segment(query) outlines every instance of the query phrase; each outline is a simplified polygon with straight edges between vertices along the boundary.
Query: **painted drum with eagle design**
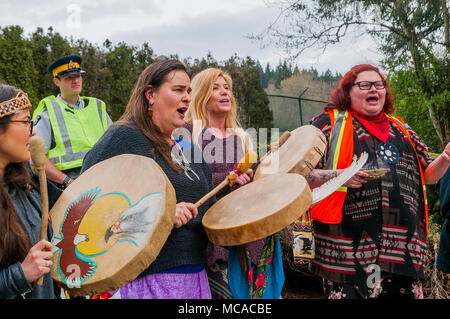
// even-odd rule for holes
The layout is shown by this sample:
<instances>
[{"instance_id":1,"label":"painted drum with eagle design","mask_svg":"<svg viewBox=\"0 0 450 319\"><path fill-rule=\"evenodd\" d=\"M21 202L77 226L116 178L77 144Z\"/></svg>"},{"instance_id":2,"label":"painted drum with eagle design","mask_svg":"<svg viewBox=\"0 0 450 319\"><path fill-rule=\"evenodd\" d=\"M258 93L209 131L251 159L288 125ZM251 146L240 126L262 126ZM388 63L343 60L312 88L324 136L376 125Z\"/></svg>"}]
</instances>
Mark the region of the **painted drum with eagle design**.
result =
<instances>
[{"instance_id":1,"label":"painted drum with eagle design","mask_svg":"<svg viewBox=\"0 0 450 319\"><path fill-rule=\"evenodd\" d=\"M82 296L95 295L116 289L133 280L155 260L173 228L176 205L176 195L173 187L165 174L155 161L147 157L129 154L123 154L98 163L87 170L72 183L62 194L50 212L50 216L54 233L52 241L54 252L52 271L52 277L58 285L68 290L71 296Z\"/></svg>"}]
</instances>

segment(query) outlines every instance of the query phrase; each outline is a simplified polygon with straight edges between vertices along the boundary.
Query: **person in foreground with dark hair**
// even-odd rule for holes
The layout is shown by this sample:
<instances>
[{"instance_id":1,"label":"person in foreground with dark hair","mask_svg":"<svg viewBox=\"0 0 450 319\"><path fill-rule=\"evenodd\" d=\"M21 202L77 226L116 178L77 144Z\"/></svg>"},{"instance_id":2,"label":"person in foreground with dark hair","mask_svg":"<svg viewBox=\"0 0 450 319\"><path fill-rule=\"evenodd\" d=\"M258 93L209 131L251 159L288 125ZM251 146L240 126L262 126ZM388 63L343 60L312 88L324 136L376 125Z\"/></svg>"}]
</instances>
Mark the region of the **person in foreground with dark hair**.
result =
<instances>
[{"instance_id":1,"label":"person in foreground with dark hair","mask_svg":"<svg viewBox=\"0 0 450 319\"><path fill-rule=\"evenodd\" d=\"M123 116L109 128L86 156L83 163L82 172L99 162L121 154L135 154L149 157L155 160L167 176L175 190L177 199L174 228L154 262L134 280L106 296L100 296L100 298L110 297L128 299L211 299L211 293L205 268L207 238L201 222L206 210L216 201L214 196L197 209L194 204L213 188L211 170L205 161L189 163L181 152L176 151L179 146L172 137L173 131L183 125L184 116L190 102L190 75L185 66L178 60L158 58L141 73L134 88Z\"/></svg>"},{"instance_id":2,"label":"person in foreground with dark hair","mask_svg":"<svg viewBox=\"0 0 450 319\"><path fill-rule=\"evenodd\" d=\"M423 298L422 285L426 254L426 239L428 219L425 185L436 183L444 174L450 164L450 143L446 146L444 152L434 161L428 154L428 148L401 118L394 116L393 97L388 83L377 67L365 64L355 66L343 76L337 88L332 91L330 102L324 106L324 113L314 118L311 123L324 133L328 141L327 153L317 167L306 177L311 187L318 187L350 165L354 155L360 156L365 151L369 157L364 167L336 192L312 207L312 216L314 220L315 258L312 262L313 272L323 278L325 295L329 298ZM368 169L383 170L375 180L370 177Z\"/></svg>"},{"instance_id":3,"label":"person in foreground with dark hair","mask_svg":"<svg viewBox=\"0 0 450 319\"><path fill-rule=\"evenodd\" d=\"M52 263L52 244L46 240L40 240L41 218L40 195L37 181L33 177L29 164L30 157L29 140L34 134L30 113L31 104L26 93L11 86L5 85L0 85L0 298L5 299L38 298L51 299L56 298L50 270ZM42 286L35 285L35 281L44 275ZM57 188L48 186L48 190L55 191L57 197L60 193ZM48 226L48 239L52 237L52 229Z\"/></svg>"}]
</instances>

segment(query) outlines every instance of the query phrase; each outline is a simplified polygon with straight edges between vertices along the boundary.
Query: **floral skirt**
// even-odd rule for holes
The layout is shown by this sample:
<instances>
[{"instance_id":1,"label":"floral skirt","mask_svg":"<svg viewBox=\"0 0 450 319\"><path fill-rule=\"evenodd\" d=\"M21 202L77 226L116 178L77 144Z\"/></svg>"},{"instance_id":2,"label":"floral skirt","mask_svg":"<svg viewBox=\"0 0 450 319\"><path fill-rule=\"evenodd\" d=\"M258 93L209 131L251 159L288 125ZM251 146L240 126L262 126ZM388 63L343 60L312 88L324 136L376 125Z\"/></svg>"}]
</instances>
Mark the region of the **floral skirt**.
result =
<instances>
[{"instance_id":1,"label":"floral skirt","mask_svg":"<svg viewBox=\"0 0 450 319\"><path fill-rule=\"evenodd\" d=\"M333 282L324 278L323 279L323 285L325 296L329 299L423 299L422 279L396 275L392 275L381 279L375 284L373 288L369 288L365 285L361 285Z\"/></svg>"}]
</instances>

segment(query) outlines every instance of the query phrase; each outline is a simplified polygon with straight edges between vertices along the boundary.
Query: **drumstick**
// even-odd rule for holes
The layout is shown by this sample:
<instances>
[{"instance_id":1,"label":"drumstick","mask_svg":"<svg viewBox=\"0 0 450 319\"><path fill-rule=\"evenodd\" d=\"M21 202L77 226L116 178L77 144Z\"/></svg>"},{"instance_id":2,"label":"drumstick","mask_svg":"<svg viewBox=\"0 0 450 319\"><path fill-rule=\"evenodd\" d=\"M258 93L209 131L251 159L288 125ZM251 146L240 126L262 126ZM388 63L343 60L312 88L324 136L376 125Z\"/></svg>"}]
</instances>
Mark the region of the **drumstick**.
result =
<instances>
[{"instance_id":1,"label":"drumstick","mask_svg":"<svg viewBox=\"0 0 450 319\"><path fill-rule=\"evenodd\" d=\"M42 139L38 136L33 136L30 140L30 150L32 162L38 173L39 179L40 190L41 200L41 221L40 240L47 239L48 217L48 211L49 209L48 202L47 183L45 169L46 160L44 143ZM43 283L43 277L40 277L37 282L37 285L41 286Z\"/></svg>"},{"instance_id":2,"label":"drumstick","mask_svg":"<svg viewBox=\"0 0 450 319\"><path fill-rule=\"evenodd\" d=\"M212 190L195 203L195 207L199 207L228 184L232 185L235 179L238 175L233 172L226 176L224 180ZM248 151L244 156L238 163L236 168L239 173L242 174L252 167L255 162L257 162L257 154L252 151Z\"/></svg>"},{"instance_id":3,"label":"drumstick","mask_svg":"<svg viewBox=\"0 0 450 319\"><path fill-rule=\"evenodd\" d=\"M274 152L277 150L287 141L291 134L289 131L285 131L278 140L277 142L271 143L269 151L258 161L261 162L272 152Z\"/></svg>"}]
</instances>

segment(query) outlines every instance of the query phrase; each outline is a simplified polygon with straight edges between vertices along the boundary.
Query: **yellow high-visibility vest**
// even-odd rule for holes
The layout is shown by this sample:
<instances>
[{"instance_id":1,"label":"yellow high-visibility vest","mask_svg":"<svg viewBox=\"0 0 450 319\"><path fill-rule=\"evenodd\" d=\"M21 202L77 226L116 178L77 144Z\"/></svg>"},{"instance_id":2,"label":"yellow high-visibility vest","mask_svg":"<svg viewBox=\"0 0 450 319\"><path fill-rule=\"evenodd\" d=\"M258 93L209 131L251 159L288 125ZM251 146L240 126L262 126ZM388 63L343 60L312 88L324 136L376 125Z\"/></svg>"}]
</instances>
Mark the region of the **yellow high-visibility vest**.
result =
<instances>
[{"instance_id":1,"label":"yellow high-visibility vest","mask_svg":"<svg viewBox=\"0 0 450 319\"><path fill-rule=\"evenodd\" d=\"M72 109L59 99L52 95L42 99L33 114L33 119L36 119L38 115L42 110L47 109L55 141L55 147L49 150L46 157L54 164L56 168L62 171L69 169L81 167L83 159L85 155L99 139L108 128L107 119L106 106L104 102L98 99L91 97L80 97L88 103L83 109L79 110Z\"/></svg>"}]
</instances>

